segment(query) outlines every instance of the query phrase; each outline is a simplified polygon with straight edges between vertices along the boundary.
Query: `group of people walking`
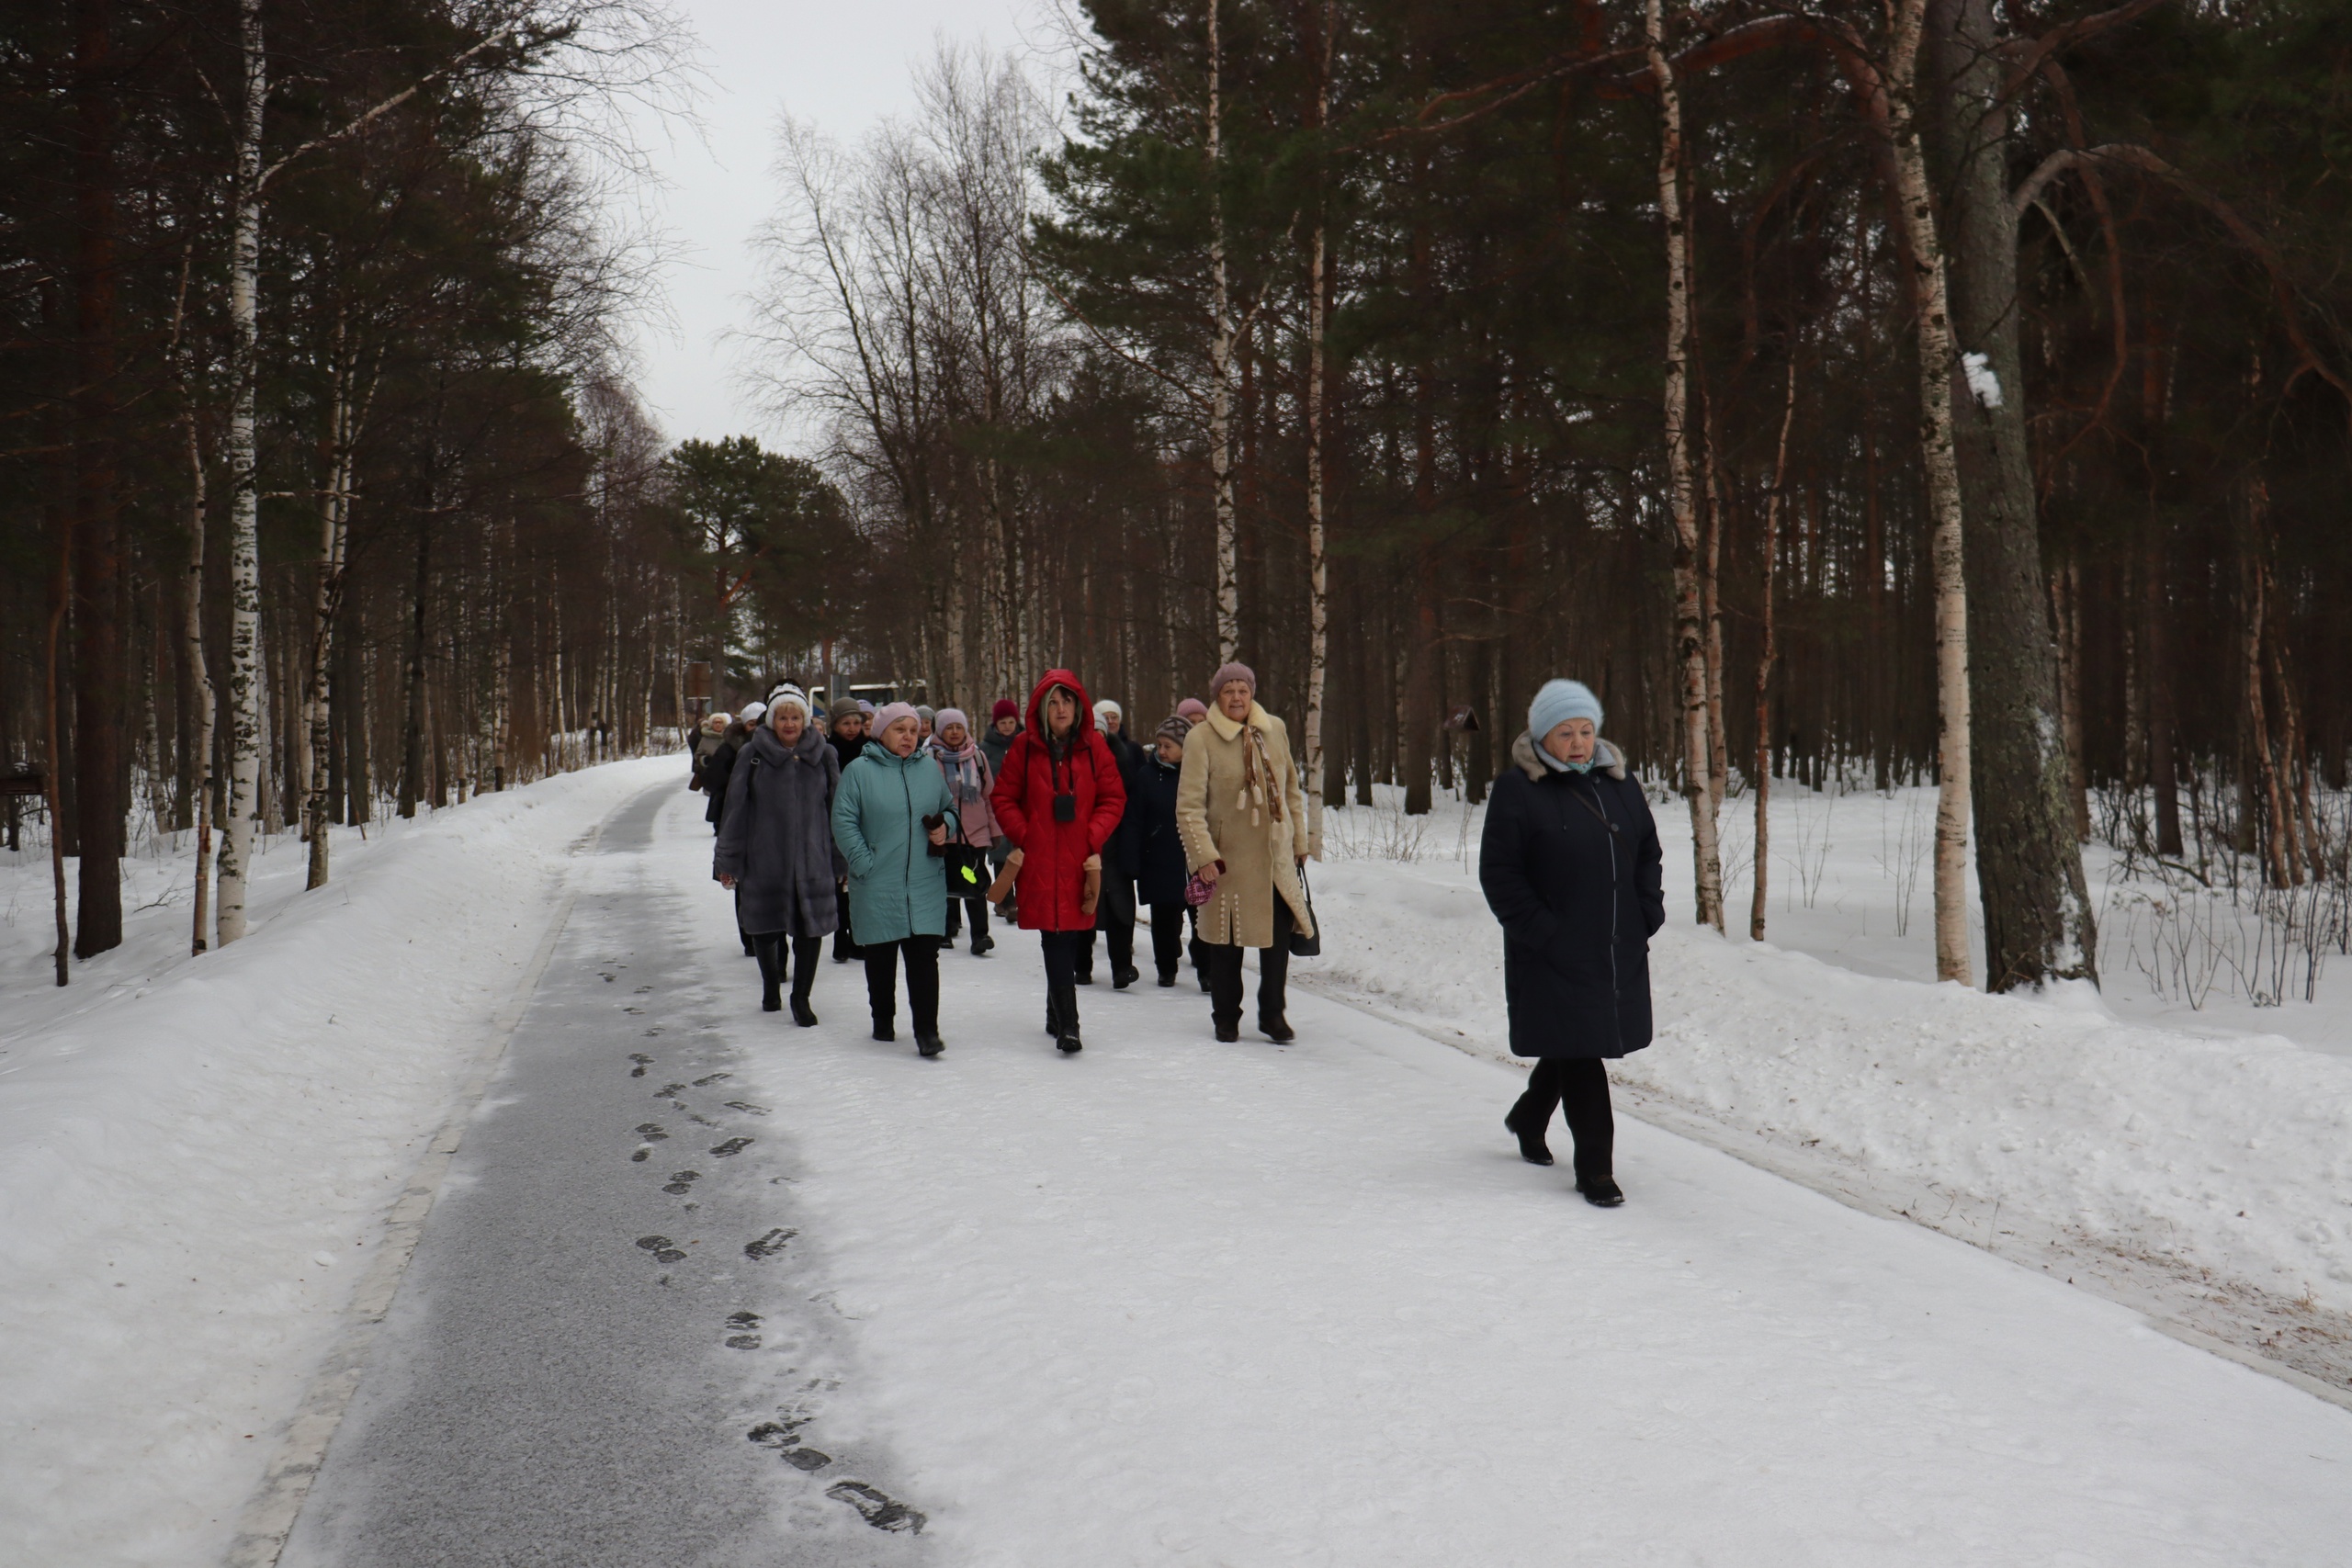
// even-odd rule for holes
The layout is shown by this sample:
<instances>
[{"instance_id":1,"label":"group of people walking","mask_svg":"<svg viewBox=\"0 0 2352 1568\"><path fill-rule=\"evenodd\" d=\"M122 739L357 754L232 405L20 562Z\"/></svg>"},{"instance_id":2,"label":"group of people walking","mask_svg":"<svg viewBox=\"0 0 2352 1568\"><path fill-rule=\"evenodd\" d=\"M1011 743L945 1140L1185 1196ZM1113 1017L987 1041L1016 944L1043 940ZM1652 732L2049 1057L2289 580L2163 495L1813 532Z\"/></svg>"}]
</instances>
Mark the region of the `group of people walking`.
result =
<instances>
[{"instance_id":1,"label":"group of people walking","mask_svg":"<svg viewBox=\"0 0 2352 1568\"><path fill-rule=\"evenodd\" d=\"M1147 906L1158 984L1177 985L1190 924L1192 957L1219 1040L1238 1041L1243 1004L1242 947L1261 950L1257 1026L1272 1041L1292 1041L1285 1003L1288 943L1315 934L1298 869L1311 852L1302 787L1282 722L1257 704L1255 673L1232 662L1211 682L1216 706L1190 701L1158 725L1148 748L1130 739L1117 702L1094 702L1073 671L1048 670L1023 709L1001 700L981 732L961 709L841 702L827 715L792 682L707 729L695 747L695 784L709 795L716 878L734 891L743 950L759 963L763 1007L813 1025L812 987L829 936L838 961L864 960L874 1037L895 1041L900 970L915 1045L926 1058L942 1054L938 955L969 925L972 954L989 953L991 917L1038 934L1046 981L1046 1029L1064 1054L1083 1050L1077 991L1093 983L1099 936L1117 989L1136 983L1136 925Z\"/></svg>"},{"instance_id":2,"label":"group of people walking","mask_svg":"<svg viewBox=\"0 0 2352 1568\"><path fill-rule=\"evenodd\" d=\"M1188 949L1218 1041L1238 1041L1245 1003L1243 949L1260 953L1256 1026L1270 1041L1292 1041L1285 1003L1288 956L1319 940L1302 868L1317 852L1285 726L1259 703L1254 671L1228 662L1211 678L1208 703L1189 699L1138 744L1115 701L1094 702L1070 670L1046 671L1023 707L1000 700L983 730L960 708L838 702L830 715L788 682L731 718L718 715L695 744L694 786L708 793L716 879L734 891L744 951L758 960L763 1008L813 1026L812 988L829 936L836 961L864 960L874 1038L895 1041L900 969L918 1054L941 1055L939 955L968 923L973 956L991 952L990 918L1038 933L1046 982L1046 1030L1065 1055L1081 1051L1078 987L1092 984L1098 935L1104 937L1114 987L1136 983L1136 926L1147 919L1159 986L1175 987ZM1645 949L1664 919L1660 845L1646 799L1618 749L1600 738L1600 704L1577 682L1551 681L1538 694L1489 802L1481 845L1481 886L1505 935L1505 983L1513 1053L1536 1059L1527 1089L1504 1119L1530 1164L1552 1165L1544 1130L1557 1109L1572 1132L1577 1188L1597 1205L1623 1201L1612 1174L1613 1128L1604 1062L1645 1046L1652 1032Z\"/></svg>"}]
</instances>

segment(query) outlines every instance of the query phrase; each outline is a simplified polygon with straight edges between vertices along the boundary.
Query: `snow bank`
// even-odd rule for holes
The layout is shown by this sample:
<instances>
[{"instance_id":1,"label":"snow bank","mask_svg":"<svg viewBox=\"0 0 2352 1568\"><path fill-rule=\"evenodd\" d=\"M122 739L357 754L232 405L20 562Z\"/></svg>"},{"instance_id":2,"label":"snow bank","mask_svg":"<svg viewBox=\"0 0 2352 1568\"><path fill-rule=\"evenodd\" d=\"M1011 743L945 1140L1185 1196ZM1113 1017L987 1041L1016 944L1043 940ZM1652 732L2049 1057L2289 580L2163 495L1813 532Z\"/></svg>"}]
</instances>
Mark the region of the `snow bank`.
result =
<instances>
[{"instance_id":1,"label":"snow bank","mask_svg":"<svg viewBox=\"0 0 2352 1568\"><path fill-rule=\"evenodd\" d=\"M653 758L577 773L442 811L363 844L356 831L337 830L335 881L315 893L300 892L303 845L281 840L257 866L257 926L243 942L195 960L186 955L186 903L140 911L124 949L81 966L64 992L38 988L40 922L12 919L0 1075L0 1357L10 1370L0 1408L0 1506L17 1562L87 1564L216 1562L370 1254L384 1209L450 1109L450 1097L546 929L564 852L630 794L680 774L675 758ZM183 874L184 861L139 867L133 882Z\"/></svg>"},{"instance_id":2,"label":"snow bank","mask_svg":"<svg viewBox=\"0 0 2352 1568\"><path fill-rule=\"evenodd\" d=\"M2059 1273L2091 1268L2097 1283L2345 1387L2352 1345L2352 1062L2270 1037L2211 1038L2118 1021L2088 990L2042 1001L1860 975L1801 953L1692 931L1687 888L1668 869L1670 922L1651 947L1659 1036L1654 1046L1611 1068L1668 1125L1712 1122L1719 1145ZM1316 898L1328 928L1324 959L1294 968L1304 983L1331 987L1480 1055L1507 1055L1500 934L1476 886L1475 840L1465 861L1344 861L1317 869Z\"/></svg>"}]
</instances>

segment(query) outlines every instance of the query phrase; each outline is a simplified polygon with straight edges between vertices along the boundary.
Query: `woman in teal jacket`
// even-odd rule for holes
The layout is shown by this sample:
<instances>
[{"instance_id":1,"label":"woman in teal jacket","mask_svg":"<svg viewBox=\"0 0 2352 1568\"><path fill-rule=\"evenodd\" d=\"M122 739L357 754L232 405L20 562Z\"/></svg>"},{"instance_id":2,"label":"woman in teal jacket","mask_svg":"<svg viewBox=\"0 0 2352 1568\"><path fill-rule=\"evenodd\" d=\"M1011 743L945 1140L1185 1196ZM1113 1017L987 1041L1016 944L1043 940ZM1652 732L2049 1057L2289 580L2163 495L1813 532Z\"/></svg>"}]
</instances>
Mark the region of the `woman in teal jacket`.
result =
<instances>
[{"instance_id":1,"label":"woman in teal jacket","mask_svg":"<svg viewBox=\"0 0 2352 1568\"><path fill-rule=\"evenodd\" d=\"M842 773L832 809L833 838L846 862L851 926L865 964L875 1039L893 1041L898 966L903 953L915 1037L921 1055L935 1058L944 1047L938 1030L938 950L945 931L946 890L944 863L928 851L946 839L944 818L956 807L936 763L918 750L919 719L911 705L892 703L874 716L875 737Z\"/></svg>"}]
</instances>

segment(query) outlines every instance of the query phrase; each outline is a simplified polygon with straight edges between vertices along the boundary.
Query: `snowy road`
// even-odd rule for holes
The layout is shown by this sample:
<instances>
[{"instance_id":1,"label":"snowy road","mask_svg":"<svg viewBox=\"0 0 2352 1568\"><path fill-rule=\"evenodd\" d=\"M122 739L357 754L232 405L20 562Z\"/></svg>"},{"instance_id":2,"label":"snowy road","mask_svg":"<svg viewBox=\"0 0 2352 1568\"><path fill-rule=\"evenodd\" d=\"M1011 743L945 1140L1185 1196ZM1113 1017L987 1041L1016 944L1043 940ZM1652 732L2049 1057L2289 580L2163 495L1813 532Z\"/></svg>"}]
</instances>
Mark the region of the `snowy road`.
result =
<instances>
[{"instance_id":1,"label":"snowy road","mask_svg":"<svg viewBox=\"0 0 2352 1568\"><path fill-rule=\"evenodd\" d=\"M1871 1218L1665 1133L1621 1121L1622 1211L1596 1212L1574 1198L1566 1171L1521 1165L1498 1120L1518 1082L1510 1072L1320 998L1294 994L1297 1045L1216 1045L1196 988L1080 991L1088 1051L1065 1061L1044 1037L1035 942L1007 934L991 959L945 958L943 1060L867 1040L860 971L827 965L813 1031L761 1013L709 863L697 796L646 797L609 827L568 931L457 1166L286 1559L290 1565L929 1562L1025 1568L1134 1563L1528 1564L2342 1564L2352 1532L2352 1415L2159 1335L2129 1312L1918 1228ZM743 1249L779 1230L796 1233L764 1258Z\"/></svg>"}]
</instances>

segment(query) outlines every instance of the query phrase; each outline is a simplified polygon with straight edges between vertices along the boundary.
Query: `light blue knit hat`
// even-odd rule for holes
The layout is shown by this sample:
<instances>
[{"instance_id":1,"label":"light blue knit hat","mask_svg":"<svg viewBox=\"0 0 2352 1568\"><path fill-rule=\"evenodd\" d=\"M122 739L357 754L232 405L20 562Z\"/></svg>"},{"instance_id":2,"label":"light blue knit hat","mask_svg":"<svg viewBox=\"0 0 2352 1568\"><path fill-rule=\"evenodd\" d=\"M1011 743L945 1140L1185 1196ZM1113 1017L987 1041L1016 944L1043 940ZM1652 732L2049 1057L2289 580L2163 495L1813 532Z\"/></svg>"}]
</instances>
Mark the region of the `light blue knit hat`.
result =
<instances>
[{"instance_id":1,"label":"light blue knit hat","mask_svg":"<svg viewBox=\"0 0 2352 1568\"><path fill-rule=\"evenodd\" d=\"M1530 739L1538 746L1560 723L1578 717L1589 719L1598 731L1603 721L1603 710L1597 697L1583 683L1568 679L1554 679L1544 683L1531 703L1528 714Z\"/></svg>"}]
</instances>

